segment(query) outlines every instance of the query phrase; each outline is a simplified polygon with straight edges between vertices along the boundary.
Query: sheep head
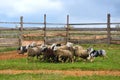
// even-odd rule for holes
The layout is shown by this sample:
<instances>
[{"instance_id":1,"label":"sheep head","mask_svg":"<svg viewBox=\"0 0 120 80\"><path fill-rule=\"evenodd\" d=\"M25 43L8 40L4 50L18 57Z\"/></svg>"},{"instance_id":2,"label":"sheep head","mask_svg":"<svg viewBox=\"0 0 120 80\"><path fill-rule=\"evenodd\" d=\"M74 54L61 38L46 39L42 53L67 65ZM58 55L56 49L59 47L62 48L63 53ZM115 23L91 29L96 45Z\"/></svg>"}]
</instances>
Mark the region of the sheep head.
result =
<instances>
[{"instance_id":1,"label":"sheep head","mask_svg":"<svg viewBox=\"0 0 120 80\"><path fill-rule=\"evenodd\" d=\"M57 44L55 43L53 43L50 48L53 50L54 48Z\"/></svg>"},{"instance_id":2,"label":"sheep head","mask_svg":"<svg viewBox=\"0 0 120 80\"><path fill-rule=\"evenodd\" d=\"M58 47L56 45L53 50L54 51L58 50Z\"/></svg>"},{"instance_id":3,"label":"sheep head","mask_svg":"<svg viewBox=\"0 0 120 80\"><path fill-rule=\"evenodd\" d=\"M68 47L72 47L73 45L73 43L69 42L67 42L66 46Z\"/></svg>"},{"instance_id":4,"label":"sheep head","mask_svg":"<svg viewBox=\"0 0 120 80\"><path fill-rule=\"evenodd\" d=\"M41 52L42 52L46 51L48 47L46 47L48 46L43 44L39 47L41 48Z\"/></svg>"},{"instance_id":5,"label":"sheep head","mask_svg":"<svg viewBox=\"0 0 120 80\"><path fill-rule=\"evenodd\" d=\"M55 46L61 46L61 44L54 43L49 47L53 50Z\"/></svg>"},{"instance_id":6,"label":"sheep head","mask_svg":"<svg viewBox=\"0 0 120 80\"><path fill-rule=\"evenodd\" d=\"M37 45L37 43L36 42L32 42L32 43L28 45L31 47L33 47Z\"/></svg>"}]
</instances>

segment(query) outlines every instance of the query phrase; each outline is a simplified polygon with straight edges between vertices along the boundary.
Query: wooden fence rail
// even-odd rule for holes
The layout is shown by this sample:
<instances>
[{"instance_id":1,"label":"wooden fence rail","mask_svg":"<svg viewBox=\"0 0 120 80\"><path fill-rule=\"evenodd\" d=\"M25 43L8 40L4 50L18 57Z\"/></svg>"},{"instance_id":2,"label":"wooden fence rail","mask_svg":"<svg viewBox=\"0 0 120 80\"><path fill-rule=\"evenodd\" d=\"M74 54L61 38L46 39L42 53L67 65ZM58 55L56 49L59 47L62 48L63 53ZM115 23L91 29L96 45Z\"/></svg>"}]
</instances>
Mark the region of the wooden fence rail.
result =
<instances>
[{"instance_id":1,"label":"wooden fence rail","mask_svg":"<svg viewBox=\"0 0 120 80\"><path fill-rule=\"evenodd\" d=\"M18 44L19 42L18 46L21 46L23 41L24 41L23 36L23 32L26 31L39 30L43 30L44 34L42 35L44 36L43 41L45 45L47 40L45 39L48 39L47 30L48 32L53 31L65 31L66 36L65 39L66 39L65 42L72 41L72 38L70 41L70 36L71 36L70 32L73 31L80 31L78 32L87 31L105 31L107 36L107 44L110 44L112 40L120 41L119 38L115 39L113 39L111 38L113 34L117 35L117 34L119 35L120 33L119 32L117 33L112 33L112 31L120 31L120 28L111 28L111 25L120 24L119 22L117 22L111 23L110 20L110 14L107 14L107 19L106 23L69 23L70 19L69 21L69 15L67 15L67 22L65 23L47 23L46 14L44 16L44 22L24 22L23 20L23 16L20 17L20 22L0 22L0 24L19 24L20 26L19 30L18 28L0 28L0 31L11 30L11 31L14 30L18 31L18 37L19 35L18 40ZM73 28L75 27L71 28L69 26L71 25L80 25L78 26L85 25L104 25L107 27L105 28L79 28L81 27L77 28ZM28 28L24 27L24 24L37 24L45 26L42 28ZM62 25L67 27L65 28L50 28L48 27L47 29L47 25ZM0 36L4 35L1 33L0 33ZM2 39L2 37L0 37L0 39ZM64 40L63 38L60 40ZM49 40L51 40L50 38Z\"/></svg>"}]
</instances>

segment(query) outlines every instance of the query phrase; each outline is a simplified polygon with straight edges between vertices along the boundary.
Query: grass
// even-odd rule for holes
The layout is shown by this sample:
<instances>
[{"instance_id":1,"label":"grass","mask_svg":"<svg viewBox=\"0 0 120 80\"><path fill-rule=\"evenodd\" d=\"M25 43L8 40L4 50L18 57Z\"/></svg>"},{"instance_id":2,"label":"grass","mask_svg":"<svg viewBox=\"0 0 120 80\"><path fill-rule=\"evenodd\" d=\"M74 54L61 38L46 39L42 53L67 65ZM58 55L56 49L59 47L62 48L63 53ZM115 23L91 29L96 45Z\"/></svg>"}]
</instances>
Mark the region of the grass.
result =
<instances>
[{"instance_id":1,"label":"grass","mask_svg":"<svg viewBox=\"0 0 120 80\"><path fill-rule=\"evenodd\" d=\"M11 74L13 75L9 74L0 74L0 80L24 80L22 79L27 80L119 80L120 78L120 76L100 76L96 75L90 76L68 76L60 74L45 74L42 73L38 74L13 74L15 75Z\"/></svg>"},{"instance_id":2,"label":"grass","mask_svg":"<svg viewBox=\"0 0 120 80\"><path fill-rule=\"evenodd\" d=\"M108 57L109 57L108 59L104 59L100 57L97 57L93 63L89 62L90 61L84 62L86 61L81 61L73 63L53 63L41 62L37 60L36 59L31 62L28 62L26 58L18 59L4 60L0 60L0 68L1 70L5 69L9 69L24 70L35 70L42 69L57 70L71 70L75 69L86 70L120 70L120 52L119 54L120 50L120 45L111 45L101 44L97 45L93 44L94 45L86 44L82 44L82 46L84 46L86 48L90 47L88 46L92 46L96 49L101 49L101 48L106 50L107 52Z\"/></svg>"},{"instance_id":3,"label":"grass","mask_svg":"<svg viewBox=\"0 0 120 80\"><path fill-rule=\"evenodd\" d=\"M87 70L120 70L120 66L119 68L120 63L113 60L110 60L113 62L109 62L106 60L107 62L102 61L104 60L99 59L94 62L95 63L85 62L76 62L72 64L73 63L52 63L38 62L39 61L33 62L29 62L31 63L26 62L26 59L15 59L13 60L4 60L2 61L1 59L0 64L0 68L1 70L6 69L15 69L20 70L18 69L23 70L35 70L42 69L57 70L68 70L72 69L70 70L74 69ZM114 62L114 66L113 64Z\"/></svg>"},{"instance_id":4,"label":"grass","mask_svg":"<svg viewBox=\"0 0 120 80\"><path fill-rule=\"evenodd\" d=\"M3 52L12 51L17 49L14 47L0 47L0 53Z\"/></svg>"}]
</instances>

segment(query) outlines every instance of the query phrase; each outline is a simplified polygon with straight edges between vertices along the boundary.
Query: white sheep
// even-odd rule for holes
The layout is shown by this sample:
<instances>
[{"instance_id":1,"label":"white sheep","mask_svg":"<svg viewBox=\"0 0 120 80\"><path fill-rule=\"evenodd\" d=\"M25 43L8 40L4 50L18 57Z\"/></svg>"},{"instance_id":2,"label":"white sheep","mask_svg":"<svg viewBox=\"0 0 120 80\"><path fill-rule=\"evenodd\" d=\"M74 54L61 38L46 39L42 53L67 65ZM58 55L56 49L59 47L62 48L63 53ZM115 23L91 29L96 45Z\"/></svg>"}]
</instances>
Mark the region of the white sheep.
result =
<instances>
[{"instance_id":1,"label":"white sheep","mask_svg":"<svg viewBox=\"0 0 120 80\"><path fill-rule=\"evenodd\" d=\"M87 60L87 58L89 55L89 50L87 49L85 49L81 46L77 46L79 45L75 46L74 47L75 53L74 51L75 60L79 58L81 58Z\"/></svg>"},{"instance_id":2,"label":"white sheep","mask_svg":"<svg viewBox=\"0 0 120 80\"><path fill-rule=\"evenodd\" d=\"M53 50L55 46L56 46L60 49L64 50L68 50L72 51L73 54L73 43L69 42L68 41L66 45L62 45L62 44L59 46L57 46L58 45L54 43L51 47Z\"/></svg>"},{"instance_id":3,"label":"white sheep","mask_svg":"<svg viewBox=\"0 0 120 80\"><path fill-rule=\"evenodd\" d=\"M32 48L30 47L29 47L27 52L28 58L29 59L31 57L35 57L36 56L38 60L38 58L41 54L42 56L41 50L41 46L37 46Z\"/></svg>"},{"instance_id":4,"label":"white sheep","mask_svg":"<svg viewBox=\"0 0 120 80\"><path fill-rule=\"evenodd\" d=\"M57 46L54 47L54 53L57 56L59 61L64 62L67 61L68 58L70 60L70 62L74 62L74 58L73 58L73 55L72 52L68 50L63 50L63 49L58 48ZM65 59L63 60L63 59ZM64 61L64 60L66 60Z\"/></svg>"}]
</instances>

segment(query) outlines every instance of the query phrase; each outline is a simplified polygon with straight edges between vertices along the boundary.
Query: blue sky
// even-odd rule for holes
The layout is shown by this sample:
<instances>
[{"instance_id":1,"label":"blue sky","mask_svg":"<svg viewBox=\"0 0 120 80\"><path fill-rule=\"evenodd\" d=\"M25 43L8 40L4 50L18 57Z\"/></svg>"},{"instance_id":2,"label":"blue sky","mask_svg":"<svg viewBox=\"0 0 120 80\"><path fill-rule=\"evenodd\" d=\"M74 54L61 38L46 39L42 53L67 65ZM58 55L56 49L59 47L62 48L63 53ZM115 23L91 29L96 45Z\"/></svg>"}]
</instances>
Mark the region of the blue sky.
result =
<instances>
[{"instance_id":1,"label":"blue sky","mask_svg":"<svg viewBox=\"0 0 120 80\"><path fill-rule=\"evenodd\" d=\"M70 22L73 23L91 22L106 22L106 17L107 13L109 13L111 14L111 18L112 22L119 22L120 20L120 0L0 0L0 21L19 21L19 17L22 16L24 16L24 21L29 22L43 22L43 17L45 13L47 16L47 22L62 23L66 23L66 15L69 14L70 16Z\"/></svg>"}]
</instances>

